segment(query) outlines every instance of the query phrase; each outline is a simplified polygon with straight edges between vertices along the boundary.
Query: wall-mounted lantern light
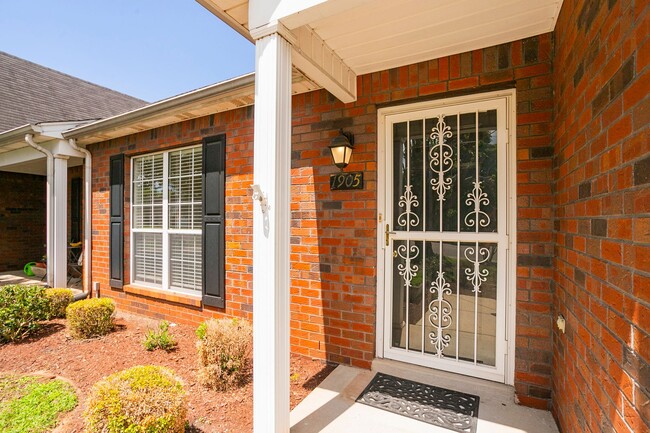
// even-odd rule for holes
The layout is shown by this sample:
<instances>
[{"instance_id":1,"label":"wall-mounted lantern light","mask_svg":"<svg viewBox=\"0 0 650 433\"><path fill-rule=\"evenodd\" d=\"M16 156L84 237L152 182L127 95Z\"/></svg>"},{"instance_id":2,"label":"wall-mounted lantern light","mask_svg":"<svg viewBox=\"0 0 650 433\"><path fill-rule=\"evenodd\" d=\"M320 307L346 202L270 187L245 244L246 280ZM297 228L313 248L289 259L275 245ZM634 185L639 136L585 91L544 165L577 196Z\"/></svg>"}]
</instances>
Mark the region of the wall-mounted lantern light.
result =
<instances>
[{"instance_id":1,"label":"wall-mounted lantern light","mask_svg":"<svg viewBox=\"0 0 650 433\"><path fill-rule=\"evenodd\" d=\"M329 148L331 152L334 164L342 170L349 164L354 146L354 136L349 132L346 133L340 130L340 134L332 139Z\"/></svg>"}]
</instances>

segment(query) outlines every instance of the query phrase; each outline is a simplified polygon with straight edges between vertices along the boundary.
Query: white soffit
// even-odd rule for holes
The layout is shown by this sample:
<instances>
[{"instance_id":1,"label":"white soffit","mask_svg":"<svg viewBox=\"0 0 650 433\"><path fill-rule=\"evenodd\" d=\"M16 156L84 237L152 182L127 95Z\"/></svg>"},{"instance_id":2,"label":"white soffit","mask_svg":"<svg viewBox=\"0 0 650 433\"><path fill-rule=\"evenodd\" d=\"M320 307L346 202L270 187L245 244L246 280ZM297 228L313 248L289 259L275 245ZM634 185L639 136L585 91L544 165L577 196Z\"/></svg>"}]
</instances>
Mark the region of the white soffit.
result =
<instances>
[{"instance_id":1,"label":"white soffit","mask_svg":"<svg viewBox=\"0 0 650 433\"><path fill-rule=\"evenodd\" d=\"M325 16L307 23L318 35L355 73L359 75L492 46L553 31L563 0L378 0L356 6L338 14ZM242 12L248 9L248 1L238 0L197 0L243 35L248 24L248 15ZM283 22L291 29L291 16ZM347 0L328 0L332 2Z\"/></svg>"},{"instance_id":2,"label":"white soffit","mask_svg":"<svg viewBox=\"0 0 650 433\"><path fill-rule=\"evenodd\" d=\"M191 119L253 105L255 95L253 74L244 76L209 86L147 105L138 109L96 122L77 129L68 130L64 134L64 138L76 138L78 144L85 145L145 131ZM321 88L312 81L301 72L294 68L292 72L292 95L305 93ZM223 84L228 85L228 81L238 81L242 82L231 89L226 89Z\"/></svg>"},{"instance_id":3,"label":"white soffit","mask_svg":"<svg viewBox=\"0 0 650 433\"><path fill-rule=\"evenodd\" d=\"M379 0L371 6L363 6L349 11L343 16L329 17L312 23L312 27L341 58L358 74L363 74L496 45L552 31L561 5L561 0L464 0L450 1L408 0L397 3L393 0Z\"/></svg>"}]
</instances>

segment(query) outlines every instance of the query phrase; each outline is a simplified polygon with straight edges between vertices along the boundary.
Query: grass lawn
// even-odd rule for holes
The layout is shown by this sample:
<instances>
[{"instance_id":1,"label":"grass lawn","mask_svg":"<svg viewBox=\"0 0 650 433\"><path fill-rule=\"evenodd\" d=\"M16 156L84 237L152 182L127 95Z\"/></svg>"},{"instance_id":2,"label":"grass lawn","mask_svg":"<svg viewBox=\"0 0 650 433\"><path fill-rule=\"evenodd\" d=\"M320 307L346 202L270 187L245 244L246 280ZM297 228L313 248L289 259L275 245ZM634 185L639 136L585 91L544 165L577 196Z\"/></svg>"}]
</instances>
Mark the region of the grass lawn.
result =
<instances>
[{"instance_id":1,"label":"grass lawn","mask_svg":"<svg viewBox=\"0 0 650 433\"><path fill-rule=\"evenodd\" d=\"M71 411L77 404L77 398L73 386L63 381L36 376L0 375L0 432L7 433L36 433L45 432L57 425L58 414Z\"/></svg>"}]
</instances>

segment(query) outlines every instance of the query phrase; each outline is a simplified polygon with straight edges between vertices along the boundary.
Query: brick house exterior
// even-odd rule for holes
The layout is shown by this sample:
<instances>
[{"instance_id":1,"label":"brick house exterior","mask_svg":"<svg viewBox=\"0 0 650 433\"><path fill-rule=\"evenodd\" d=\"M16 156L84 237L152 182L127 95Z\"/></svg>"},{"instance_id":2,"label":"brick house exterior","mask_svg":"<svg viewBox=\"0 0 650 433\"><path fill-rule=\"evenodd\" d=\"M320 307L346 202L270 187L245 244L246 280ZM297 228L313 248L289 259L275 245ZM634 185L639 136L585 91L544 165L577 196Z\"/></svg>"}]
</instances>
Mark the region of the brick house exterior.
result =
<instances>
[{"instance_id":1,"label":"brick house exterior","mask_svg":"<svg viewBox=\"0 0 650 433\"><path fill-rule=\"evenodd\" d=\"M293 352L368 369L374 356L377 242L376 220L377 132L377 106L423 98L448 97L462 93L517 87L518 133L518 307L516 388L521 401L544 408L550 400L552 272L553 242L552 150L551 34L522 41L363 76L359 80L359 97L356 103L343 104L324 90L293 96L291 275L291 339ZM195 325L213 315L252 318L252 292L250 270L252 263L252 205L250 187L252 180L252 109L246 108L191 120L89 146L94 161L93 186L94 244L93 280L101 283L102 296L115 297L120 309ZM190 145L221 132L227 135L226 194L226 309L203 308L198 300L127 285L123 290L111 290L108 276L108 164L110 156L122 152L127 156L125 185L129 185L129 156ZM329 191L329 174L335 172L327 146L340 127L355 134L354 160L348 169L365 171L365 189L357 191ZM125 233L125 279L128 283L129 236ZM129 193L125 187L126 214L128 219Z\"/></svg>"},{"instance_id":2,"label":"brick house exterior","mask_svg":"<svg viewBox=\"0 0 650 433\"><path fill-rule=\"evenodd\" d=\"M291 313L291 351L304 355L368 369L375 355L377 300L377 203L378 147L377 110L382 107L502 89L516 89L517 243L515 390L521 404L552 410L562 431L642 431L650 426L648 397L650 244L649 231L648 59L649 9L647 2L566 0L555 31L519 41L360 76L356 102L344 104L323 89L297 95L292 100ZM122 310L194 325L208 317L241 317L252 319L252 257L253 109L248 107L200 117L89 145L93 158L93 281L100 284L101 296L113 297ZM124 288L116 289L109 284L109 164L111 155L125 153L125 186L129 184L129 157L197 144L205 137L226 133L226 296L224 309L202 306L200 299L129 285L129 188L125 187ZM349 170L363 171L366 183L362 191L329 191L329 175L335 172L327 147L340 128L355 134L355 149ZM559 313L567 319L566 335L553 326Z\"/></svg>"},{"instance_id":3,"label":"brick house exterior","mask_svg":"<svg viewBox=\"0 0 650 433\"><path fill-rule=\"evenodd\" d=\"M650 338L650 187L650 137L648 131L650 120L650 73L648 63L650 56L650 18L648 1L565 2L555 30L554 83L555 210L554 310L568 319L567 334L554 332L552 387L553 410L562 431L646 431L650 425Z\"/></svg>"}]
</instances>

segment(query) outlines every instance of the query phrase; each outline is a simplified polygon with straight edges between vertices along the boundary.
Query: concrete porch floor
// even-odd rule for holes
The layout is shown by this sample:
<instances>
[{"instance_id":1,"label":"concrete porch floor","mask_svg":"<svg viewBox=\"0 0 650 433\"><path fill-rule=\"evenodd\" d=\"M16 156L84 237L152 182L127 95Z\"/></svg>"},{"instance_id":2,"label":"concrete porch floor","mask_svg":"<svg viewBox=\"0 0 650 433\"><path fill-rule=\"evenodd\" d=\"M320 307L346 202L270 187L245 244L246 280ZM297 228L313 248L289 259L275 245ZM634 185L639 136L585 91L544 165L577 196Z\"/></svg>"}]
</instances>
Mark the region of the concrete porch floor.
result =
<instances>
[{"instance_id":1,"label":"concrete porch floor","mask_svg":"<svg viewBox=\"0 0 650 433\"><path fill-rule=\"evenodd\" d=\"M387 360L378 359L373 362L372 371L362 370L345 366L339 366L309 395L291 412L291 433L314 433L318 432L333 433L347 432L364 433L447 433L452 431L355 402L357 398L377 372L384 373L423 383L480 396L479 417L476 433L558 433L558 429L550 412L519 406L514 401L514 389L506 385Z\"/></svg>"},{"instance_id":2,"label":"concrete porch floor","mask_svg":"<svg viewBox=\"0 0 650 433\"><path fill-rule=\"evenodd\" d=\"M46 281L42 281L41 278L34 276L31 277L26 275L21 269L17 271L12 271L0 273L0 286L17 284L32 285L47 285ZM71 278L68 284L68 288L70 288L74 291L81 291L81 280L77 278Z\"/></svg>"}]
</instances>

